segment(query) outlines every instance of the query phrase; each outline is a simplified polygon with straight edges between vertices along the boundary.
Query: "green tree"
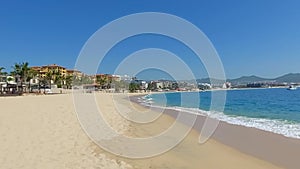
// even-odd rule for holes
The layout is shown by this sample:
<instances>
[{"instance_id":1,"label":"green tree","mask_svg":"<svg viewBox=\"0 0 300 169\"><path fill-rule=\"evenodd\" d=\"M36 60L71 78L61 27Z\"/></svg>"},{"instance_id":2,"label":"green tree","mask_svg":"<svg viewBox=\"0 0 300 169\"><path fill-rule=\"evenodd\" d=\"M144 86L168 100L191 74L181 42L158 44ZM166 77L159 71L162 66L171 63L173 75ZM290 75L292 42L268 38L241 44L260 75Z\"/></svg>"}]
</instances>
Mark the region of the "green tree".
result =
<instances>
[{"instance_id":1,"label":"green tree","mask_svg":"<svg viewBox=\"0 0 300 169\"><path fill-rule=\"evenodd\" d=\"M81 79L81 83L84 84L93 84L93 81L91 77L87 76L83 76Z\"/></svg>"},{"instance_id":2,"label":"green tree","mask_svg":"<svg viewBox=\"0 0 300 169\"><path fill-rule=\"evenodd\" d=\"M119 92L123 90L123 91L129 88L129 83L125 81L121 80L122 81L117 81L113 80L112 82L114 85L116 91Z\"/></svg>"},{"instance_id":3,"label":"green tree","mask_svg":"<svg viewBox=\"0 0 300 169\"><path fill-rule=\"evenodd\" d=\"M65 78L59 71L55 71L54 74L53 78L54 80L54 84L56 84L58 88L61 88L63 84L63 82L65 79Z\"/></svg>"},{"instance_id":4,"label":"green tree","mask_svg":"<svg viewBox=\"0 0 300 169\"><path fill-rule=\"evenodd\" d=\"M46 74L44 79L49 85L50 90L52 87L52 83L54 71L53 70L49 70ZM45 85L44 86L45 88Z\"/></svg>"},{"instance_id":5,"label":"green tree","mask_svg":"<svg viewBox=\"0 0 300 169\"><path fill-rule=\"evenodd\" d=\"M52 80L53 82L53 83L57 85L59 87L63 86L62 85L62 82L64 78L63 77L62 75L58 70L54 69L55 70L50 70L47 72L45 78L46 76L46 79L48 82L50 89L52 88Z\"/></svg>"},{"instance_id":6,"label":"green tree","mask_svg":"<svg viewBox=\"0 0 300 169\"><path fill-rule=\"evenodd\" d=\"M139 85L136 83L130 83L129 86L129 91L132 93L136 91L137 90L139 90Z\"/></svg>"},{"instance_id":7,"label":"green tree","mask_svg":"<svg viewBox=\"0 0 300 169\"><path fill-rule=\"evenodd\" d=\"M108 84L108 80L107 76L101 76L96 78L96 82L99 84L102 89L105 88L107 88Z\"/></svg>"},{"instance_id":8,"label":"green tree","mask_svg":"<svg viewBox=\"0 0 300 169\"><path fill-rule=\"evenodd\" d=\"M2 75L5 73L1 71L5 69L4 67L0 67L0 81L1 83L3 79L2 76ZM3 90L2 92L2 84L0 84L0 92L2 95Z\"/></svg>"},{"instance_id":9,"label":"green tree","mask_svg":"<svg viewBox=\"0 0 300 169\"><path fill-rule=\"evenodd\" d=\"M1 72L5 69L4 67L0 67L0 75L3 75L4 73L5 72Z\"/></svg>"},{"instance_id":10,"label":"green tree","mask_svg":"<svg viewBox=\"0 0 300 169\"><path fill-rule=\"evenodd\" d=\"M155 90L156 86L155 83L149 83L147 89L148 90Z\"/></svg>"},{"instance_id":11,"label":"green tree","mask_svg":"<svg viewBox=\"0 0 300 169\"><path fill-rule=\"evenodd\" d=\"M73 79L75 78L71 75L69 75L65 78L66 82L66 85L67 89L71 89L73 84Z\"/></svg>"},{"instance_id":12,"label":"green tree","mask_svg":"<svg viewBox=\"0 0 300 169\"><path fill-rule=\"evenodd\" d=\"M47 77L40 77L39 80L39 93L41 93L41 86L45 87L44 88L44 95L46 92L45 93L46 89L47 88L45 88L48 83L48 81Z\"/></svg>"},{"instance_id":13,"label":"green tree","mask_svg":"<svg viewBox=\"0 0 300 169\"><path fill-rule=\"evenodd\" d=\"M5 68L4 67L0 67L0 81L4 80L3 79L2 75L3 76L6 76L7 74L7 72L3 72L3 71Z\"/></svg>"},{"instance_id":14,"label":"green tree","mask_svg":"<svg viewBox=\"0 0 300 169\"><path fill-rule=\"evenodd\" d=\"M80 78L76 77L77 76L73 77L73 85L78 85L79 86L85 84L93 84L93 80L90 76L86 75L84 75Z\"/></svg>"},{"instance_id":15,"label":"green tree","mask_svg":"<svg viewBox=\"0 0 300 169\"><path fill-rule=\"evenodd\" d=\"M26 82L29 69L30 69L29 67L29 63L27 62L22 62L24 63L19 63L18 65L17 63L11 68L13 68L12 75L17 76L18 76L17 82L20 82L22 87L22 92L23 90L23 83Z\"/></svg>"},{"instance_id":16,"label":"green tree","mask_svg":"<svg viewBox=\"0 0 300 169\"><path fill-rule=\"evenodd\" d=\"M31 92L31 79L33 79L37 77L39 73L40 72L35 71L37 70L29 69L28 73L27 74L27 81L29 82L29 86L28 89L29 87L29 92Z\"/></svg>"}]
</instances>

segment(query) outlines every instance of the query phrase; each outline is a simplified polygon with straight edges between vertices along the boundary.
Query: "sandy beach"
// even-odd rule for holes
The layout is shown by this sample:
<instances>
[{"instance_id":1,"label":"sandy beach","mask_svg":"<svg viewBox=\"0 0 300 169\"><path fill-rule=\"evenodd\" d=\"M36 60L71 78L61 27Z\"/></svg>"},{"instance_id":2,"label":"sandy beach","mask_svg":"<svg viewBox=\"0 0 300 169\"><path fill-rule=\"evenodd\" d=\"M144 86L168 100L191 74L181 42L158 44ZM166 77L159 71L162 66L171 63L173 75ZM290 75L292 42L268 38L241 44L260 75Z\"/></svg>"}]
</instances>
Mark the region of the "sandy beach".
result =
<instances>
[{"instance_id":1,"label":"sandy beach","mask_svg":"<svg viewBox=\"0 0 300 169\"><path fill-rule=\"evenodd\" d=\"M92 141L82 129L76 115L71 94L64 94L60 95L38 96L0 97L0 169L34 169L73 168L134 169L158 169L162 168L179 169L183 168L192 169L217 169L221 168L226 169L254 169L262 169L297 168L297 158L300 154L299 145L299 140L291 139L278 135L250 128L230 125L225 123L221 123L214 135L207 143L199 145L198 140L199 134L197 131L201 127L202 119L200 116L195 127L181 143L171 150L158 156L150 158L137 160L119 157L103 150ZM129 122L120 116L114 106L114 101L129 107L133 106L140 111L146 108L131 102L122 95L114 94L96 93L96 99L98 104L104 111L105 117L114 129L119 132L134 137L145 137L154 135L162 131L173 123L175 119L168 115L175 115L177 112L167 112L152 123L144 124L140 124ZM158 113L153 111L148 112L149 113Z\"/></svg>"}]
</instances>

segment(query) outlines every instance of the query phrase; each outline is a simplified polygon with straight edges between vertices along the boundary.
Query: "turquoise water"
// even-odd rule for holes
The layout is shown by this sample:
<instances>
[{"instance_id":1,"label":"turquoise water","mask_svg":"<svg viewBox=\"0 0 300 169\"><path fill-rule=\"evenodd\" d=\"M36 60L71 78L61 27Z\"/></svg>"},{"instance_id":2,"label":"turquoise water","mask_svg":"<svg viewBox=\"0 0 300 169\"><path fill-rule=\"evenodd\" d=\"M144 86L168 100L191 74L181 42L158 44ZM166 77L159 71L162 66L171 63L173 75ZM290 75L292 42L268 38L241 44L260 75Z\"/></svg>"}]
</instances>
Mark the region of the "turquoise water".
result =
<instances>
[{"instance_id":1,"label":"turquoise water","mask_svg":"<svg viewBox=\"0 0 300 169\"><path fill-rule=\"evenodd\" d=\"M284 135L289 137L300 138L300 89L291 91L283 88L279 89L262 89L240 90L231 90L227 91L227 95L224 112L220 112L210 111L211 98L212 92L209 91L205 92L168 93L164 94L155 94L144 97L146 102L151 100L154 105L166 107L173 107L185 109L193 113L198 113L204 115L209 115L220 120L230 123L249 127L253 127L272 132ZM198 102L196 98L200 95L200 101ZM223 91L213 91L216 92L225 92ZM180 100L184 97L183 102Z\"/></svg>"}]
</instances>

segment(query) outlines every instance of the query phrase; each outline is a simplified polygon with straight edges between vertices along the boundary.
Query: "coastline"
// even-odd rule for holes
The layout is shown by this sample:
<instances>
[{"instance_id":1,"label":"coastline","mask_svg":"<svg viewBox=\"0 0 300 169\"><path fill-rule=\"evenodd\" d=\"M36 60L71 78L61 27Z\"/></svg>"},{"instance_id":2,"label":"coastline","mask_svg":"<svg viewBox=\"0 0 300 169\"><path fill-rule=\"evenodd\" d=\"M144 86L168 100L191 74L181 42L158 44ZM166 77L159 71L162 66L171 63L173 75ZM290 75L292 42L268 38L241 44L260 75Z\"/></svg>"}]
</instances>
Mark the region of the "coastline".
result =
<instances>
[{"instance_id":1,"label":"coastline","mask_svg":"<svg viewBox=\"0 0 300 169\"><path fill-rule=\"evenodd\" d=\"M256 128L233 124L227 123L229 122L220 121L218 126L211 139L215 140L223 144L233 148L241 152L258 158L272 163L278 166L291 169L296 169L299 167L298 162L298 158L300 154L300 139L292 138L279 134L268 131L263 130ZM197 132L199 136L206 117L201 115L198 115L193 129ZM169 109L166 109L163 113L171 117L175 120L178 114L178 111ZM146 106L137 102L137 97L142 97L143 95L139 96L133 96L131 100L132 101L142 106Z\"/></svg>"},{"instance_id":2,"label":"coastline","mask_svg":"<svg viewBox=\"0 0 300 169\"><path fill-rule=\"evenodd\" d=\"M235 113L218 113L214 114L214 117L219 120L230 124L243 126L253 128L257 128L257 129L281 135L290 138L300 139L300 123L294 119L288 118L290 119L280 119L280 117L266 117L264 118L248 116L245 113L244 116L235 115ZM175 110L181 110L193 114L199 115L206 116L211 113L208 109L205 110L196 108L182 107L180 105L172 107L167 107ZM241 91L245 90L249 91L254 90L265 90L270 91L278 89L286 89L284 88L252 88L248 89L232 89L228 91ZM152 100L148 100L148 98L142 98L139 102L144 102L146 106L151 103L152 105L153 101ZM152 95L161 94L175 94L178 92L163 92L159 93L147 93ZM161 107L159 104L155 104L154 107L163 108L164 106ZM192 93L196 91L191 91L189 92L179 92L182 93ZM208 92L214 92L212 91L203 91L203 93ZM254 112L260 110L253 110ZM265 109L269 109L266 106ZM290 107L284 107L287 109ZM213 90L216 91L221 91L219 90ZM288 91L287 89L283 91ZM234 111L238 112L239 110Z\"/></svg>"},{"instance_id":3,"label":"coastline","mask_svg":"<svg viewBox=\"0 0 300 169\"><path fill-rule=\"evenodd\" d=\"M151 158L143 159L130 159L117 156L103 150L92 141L82 129L78 120L75 112L71 94L64 94L62 95L55 95L8 97L0 98L0 104L2 109L6 111L0 111L0 145L0 159L1 165L5 168L23 169L38 168L43 168L47 169L58 168L76 169L87 168L95 169L99 168L116 169L159 169L163 168L178 169L184 168L191 169L197 169L201 168L212 169L218 168L231 169L277 169L281 168L254 155L249 155L243 152L243 144L240 149L226 144L226 139L232 143L236 143L231 139L240 140L236 131L243 131L240 127L221 124L222 130L218 129L215 134L216 137L209 140L204 144L199 145L198 140L199 134L196 126L181 143L166 153ZM167 112L161 115L155 122L147 124L138 124L124 120L118 113L114 106L114 102L118 102L129 108L134 108L145 111L146 108L130 100L127 95L107 93L95 93L96 102L103 108L106 117L114 129L126 135L140 138L154 135L160 133L174 123L174 118L168 115L168 113L173 114L174 111ZM152 110L146 113L151 113L155 114L158 113ZM286 156L282 159L288 161L289 156ZM129 96L137 96L137 94L129 94ZM224 134L230 138L224 138ZM291 158L297 158L296 154ZM197 125L200 127L201 120ZM274 152L265 152L271 154ZM257 134L256 130L252 131ZM223 138L224 140L217 140Z\"/></svg>"}]
</instances>

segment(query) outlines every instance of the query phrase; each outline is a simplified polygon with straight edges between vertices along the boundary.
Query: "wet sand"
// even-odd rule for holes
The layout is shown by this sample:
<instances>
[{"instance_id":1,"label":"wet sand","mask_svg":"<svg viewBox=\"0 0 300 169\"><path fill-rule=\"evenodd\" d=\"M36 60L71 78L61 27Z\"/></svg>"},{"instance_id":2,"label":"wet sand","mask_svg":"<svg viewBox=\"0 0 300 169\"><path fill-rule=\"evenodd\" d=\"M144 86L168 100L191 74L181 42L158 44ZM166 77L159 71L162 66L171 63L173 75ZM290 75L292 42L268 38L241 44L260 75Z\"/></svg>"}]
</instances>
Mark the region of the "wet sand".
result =
<instances>
[{"instance_id":1,"label":"wet sand","mask_svg":"<svg viewBox=\"0 0 300 169\"><path fill-rule=\"evenodd\" d=\"M300 139L289 138L282 135L269 132L254 128L251 128L243 126L235 125L220 121L218 126L211 138L216 141L230 147L235 149L241 152L252 156L269 162L278 166L285 168L294 169L298 169L299 165L300 147ZM193 129L197 132L199 137L204 123L207 117L198 116ZM175 119L178 115L178 111L166 109L163 113ZM140 96L131 97L131 101L137 103L137 98Z\"/></svg>"}]
</instances>

